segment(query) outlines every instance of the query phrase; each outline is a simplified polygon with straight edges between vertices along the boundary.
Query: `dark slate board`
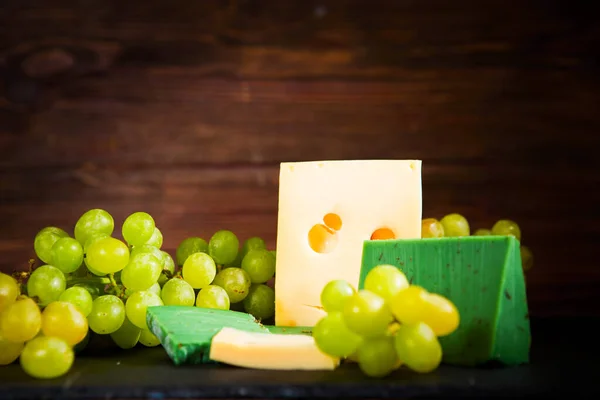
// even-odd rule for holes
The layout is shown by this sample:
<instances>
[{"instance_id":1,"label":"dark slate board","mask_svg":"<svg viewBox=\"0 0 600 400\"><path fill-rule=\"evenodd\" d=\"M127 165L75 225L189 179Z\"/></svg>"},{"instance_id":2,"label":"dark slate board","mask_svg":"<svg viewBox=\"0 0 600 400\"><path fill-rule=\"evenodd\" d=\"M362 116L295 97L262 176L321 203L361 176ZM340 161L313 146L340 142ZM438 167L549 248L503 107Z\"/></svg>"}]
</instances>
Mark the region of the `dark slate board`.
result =
<instances>
[{"instance_id":1,"label":"dark slate board","mask_svg":"<svg viewBox=\"0 0 600 400\"><path fill-rule=\"evenodd\" d=\"M333 372L294 372L262 371L215 365L174 366L162 348L138 348L128 351L116 351L101 337L95 337L87 354L80 355L68 375L56 380L42 381L30 379L21 370L18 364L0 368L0 399L97 398L107 399L116 398L295 398L318 397L373 398L439 398L495 395L510 396L556 395L562 392L568 398L583 394L600 394L597 339L591 326L600 320L581 319L532 321L533 340L532 364L513 368L493 367L475 369L443 366L432 374L420 375L401 369L385 380L370 379L361 374L356 365L346 365Z\"/></svg>"}]
</instances>

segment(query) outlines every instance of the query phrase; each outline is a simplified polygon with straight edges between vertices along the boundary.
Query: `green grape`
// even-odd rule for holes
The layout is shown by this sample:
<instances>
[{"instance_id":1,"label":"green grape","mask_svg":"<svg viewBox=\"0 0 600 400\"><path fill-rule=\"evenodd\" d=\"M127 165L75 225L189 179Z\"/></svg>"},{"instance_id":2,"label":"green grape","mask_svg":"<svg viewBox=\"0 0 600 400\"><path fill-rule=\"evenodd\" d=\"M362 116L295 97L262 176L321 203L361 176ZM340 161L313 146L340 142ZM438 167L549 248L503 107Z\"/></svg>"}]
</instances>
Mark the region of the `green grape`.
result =
<instances>
[{"instance_id":1,"label":"green grape","mask_svg":"<svg viewBox=\"0 0 600 400\"><path fill-rule=\"evenodd\" d=\"M148 307L155 306L162 306L163 302L159 296L154 293L146 291L139 291L134 293L127 299L125 308L127 316L134 325L142 329L148 329L146 319L146 312Z\"/></svg>"},{"instance_id":2,"label":"green grape","mask_svg":"<svg viewBox=\"0 0 600 400\"><path fill-rule=\"evenodd\" d=\"M321 293L320 299L322 305L326 312L342 311L345 301L353 296L356 290L347 281L341 280L333 280L326 284Z\"/></svg>"},{"instance_id":3,"label":"green grape","mask_svg":"<svg viewBox=\"0 0 600 400\"><path fill-rule=\"evenodd\" d=\"M51 250L52 264L64 273L71 273L77 270L82 265L84 253L82 245L75 239L68 237L63 237L56 241Z\"/></svg>"},{"instance_id":4,"label":"green grape","mask_svg":"<svg viewBox=\"0 0 600 400\"><path fill-rule=\"evenodd\" d=\"M176 251L176 260L178 266L182 266L190 255L196 253L200 252L208 254L208 243L203 239L199 237L191 237L187 238L181 242Z\"/></svg>"},{"instance_id":5,"label":"green grape","mask_svg":"<svg viewBox=\"0 0 600 400\"><path fill-rule=\"evenodd\" d=\"M27 285L27 292L30 297L36 297L39 299L38 303L42 306L47 306L51 301L56 301L65 290L66 288L66 280L64 274L57 268L49 265L45 265L39 267L33 271L28 280Z\"/></svg>"},{"instance_id":6,"label":"green grape","mask_svg":"<svg viewBox=\"0 0 600 400\"><path fill-rule=\"evenodd\" d=\"M104 286L101 286L101 284L95 284L92 282L80 282L82 283L77 283L72 286L73 287L77 287L81 288L85 290L91 295L92 299L93 300L94 300L99 296L104 293Z\"/></svg>"},{"instance_id":7,"label":"green grape","mask_svg":"<svg viewBox=\"0 0 600 400\"><path fill-rule=\"evenodd\" d=\"M155 227L153 232L150 238L145 244L150 245L159 249L162 247L163 241L163 237L162 233L159 229L158 227Z\"/></svg>"},{"instance_id":8,"label":"green grape","mask_svg":"<svg viewBox=\"0 0 600 400\"><path fill-rule=\"evenodd\" d=\"M257 284L251 286L249 293L243 301L245 311L249 314L253 315L256 319L265 320L274 316L275 312L275 294L273 289L263 284Z\"/></svg>"},{"instance_id":9,"label":"green grape","mask_svg":"<svg viewBox=\"0 0 600 400\"><path fill-rule=\"evenodd\" d=\"M64 302L68 302L76 306L83 314L86 317L91 313L92 309L93 300L92 296L89 291L82 287L78 286L74 286L65 290L60 296L58 300Z\"/></svg>"},{"instance_id":10,"label":"green grape","mask_svg":"<svg viewBox=\"0 0 600 400\"><path fill-rule=\"evenodd\" d=\"M422 322L411 325L403 325L397 330L395 338L395 348L398 356L401 362L416 372L425 373L435 370L441 362L442 354L442 350L439 342L434 332L429 326Z\"/></svg>"},{"instance_id":11,"label":"green grape","mask_svg":"<svg viewBox=\"0 0 600 400\"><path fill-rule=\"evenodd\" d=\"M221 265L233 262L236 258L239 247L239 241L236 235L232 232L228 230L220 230L213 235L210 240L208 246L208 252L215 262L216 263Z\"/></svg>"},{"instance_id":12,"label":"green grape","mask_svg":"<svg viewBox=\"0 0 600 400\"><path fill-rule=\"evenodd\" d=\"M226 291L231 303L238 303L245 299L249 291L251 284L250 276L243 270L239 268L227 268L219 272L214 279L213 284L222 287Z\"/></svg>"},{"instance_id":13,"label":"green grape","mask_svg":"<svg viewBox=\"0 0 600 400\"><path fill-rule=\"evenodd\" d=\"M434 218L428 218L422 220L422 224L421 237L424 238L435 238L444 237L444 228L442 224L438 220Z\"/></svg>"},{"instance_id":14,"label":"green grape","mask_svg":"<svg viewBox=\"0 0 600 400\"><path fill-rule=\"evenodd\" d=\"M195 302L196 298L195 292L191 285L184 280L179 278L172 278L163 285L161 293L161 298L165 305L178 305L193 306Z\"/></svg>"},{"instance_id":15,"label":"green grape","mask_svg":"<svg viewBox=\"0 0 600 400\"><path fill-rule=\"evenodd\" d=\"M110 236L112 235L114 228L114 221L112 216L107 211L100 209L91 209L83 214L78 220L74 229L74 237L83 245L92 236L99 234Z\"/></svg>"},{"instance_id":16,"label":"green grape","mask_svg":"<svg viewBox=\"0 0 600 400\"><path fill-rule=\"evenodd\" d=\"M399 366L399 360L395 349L393 337L384 336L379 338L365 339L358 348L357 355L359 367L367 376L381 378L388 375Z\"/></svg>"},{"instance_id":17,"label":"green grape","mask_svg":"<svg viewBox=\"0 0 600 400\"><path fill-rule=\"evenodd\" d=\"M396 319L401 323L411 325L423 320L423 316L427 313L428 301L429 293L421 287L414 284L396 294L389 302L388 306Z\"/></svg>"},{"instance_id":18,"label":"green grape","mask_svg":"<svg viewBox=\"0 0 600 400\"><path fill-rule=\"evenodd\" d=\"M487 236L492 235L492 234L491 230L487 229L477 229L474 234L474 236Z\"/></svg>"},{"instance_id":19,"label":"green grape","mask_svg":"<svg viewBox=\"0 0 600 400\"><path fill-rule=\"evenodd\" d=\"M0 331L0 366L7 365L12 363L17 360L21 353L24 347L24 342L16 343L12 342L4 338Z\"/></svg>"},{"instance_id":20,"label":"green grape","mask_svg":"<svg viewBox=\"0 0 600 400\"><path fill-rule=\"evenodd\" d=\"M365 289L382 297L386 301L388 301L399 292L404 289L408 288L409 283L404 273L394 266L390 265L379 265L370 271L365 278L364 289Z\"/></svg>"},{"instance_id":21,"label":"green grape","mask_svg":"<svg viewBox=\"0 0 600 400\"><path fill-rule=\"evenodd\" d=\"M533 261L534 261L532 252L531 251L527 246L521 245L520 248L520 252L523 270L526 272L530 270L533 266Z\"/></svg>"},{"instance_id":22,"label":"green grape","mask_svg":"<svg viewBox=\"0 0 600 400\"><path fill-rule=\"evenodd\" d=\"M122 228L122 234L125 241L132 246L143 245L151 239L155 229L155 221L148 213L142 212L135 212L127 217L124 222Z\"/></svg>"},{"instance_id":23,"label":"green grape","mask_svg":"<svg viewBox=\"0 0 600 400\"><path fill-rule=\"evenodd\" d=\"M241 249L238 253L235 260L231 263L224 265L227 267L241 267L243 259L250 250L254 250L267 249L264 240L259 237L251 237L244 242Z\"/></svg>"},{"instance_id":24,"label":"green grape","mask_svg":"<svg viewBox=\"0 0 600 400\"><path fill-rule=\"evenodd\" d=\"M153 255L160 262L161 270L164 266L166 259L166 253L159 249L151 245L146 244L139 246L133 247L130 254L130 258L136 256L140 254L148 253Z\"/></svg>"},{"instance_id":25,"label":"green grape","mask_svg":"<svg viewBox=\"0 0 600 400\"><path fill-rule=\"evenodd\" d=\"M41 330L45 336L54 337L58 337L64 340L72 346L76 345L84 339L88 331L88 323L84 314L74 305L67 302L56 301L49 304L42 313L42 323Z\"/></svg>"},{"instance_id":26,"label":"green grape","mask_svg":"<svg viewBox=\"0 0 600 400\"><path fill-rule=\"evenodd\" d=\"M446 237L470 236L470 229L468 221L460 214L453 213L445 216L440 221L444 229L444 233Z\"/></svg>"},{"instance_id":27,"label":"green grape","mask_svg":"<svg viewBox=\"0 0 600 400\"><path fill-rule=\"evenodd\" d=\"M521 241L521 232L520 228L516 222L509 220L498 220L494 225L491 231L493 235L504 236L514 236L517 240Z\"/></svg>"},{"instance_id":28,"label":"green grape","mask_svg":"<svg viewBox=\"0 0 600 400\"><path fill-rule=\"evenodd\" d=\"M275 270L275 259L271 253L265 249L259 249L255 250L250 250L243 259L241 268L247 272L251 279L252 283L262 283L266 282L273 277Z\"/></svg>"},{"instance_id":29,"label":"green grape","mask_svg":"<svg viewBox=\"0 0 600 400\"><path fill-rule=\"evenodd\" d=\"M11 276L0 272L0 313L10 305L14 303L20 294L20 288L17 281Z\"/></svg>"},{"instance_id":30,"label":"green grape","mask_svg":"<svg viewBox=\"0 0 600 400\"><path fill-rule=\"evenodd\" d=\"M122 325L125 318L125 307L120 299L113 295L104 295L97 298L93 301L92 310L88 317L89 328L94 332L98 334L109 334L118 330Z\"/></svg>"},{"instance_id":31,"label":"green grape","mask_svg":"<svg viewBox=\"0 0 600 400\"><path fill-rule=\"evenodd\" d=\"M94 270L100 273L106 273L104 274L114 273L123 269L129 261L130 255L129 250L126 244L119 240L111 237L105 237L91 244L88 249L86 256L86 264Z\"/></svg>"},{"instance_id":32,"label":"green grape","mask_svg":"<svg viewBox=\"0 0 600 400\"><path fill-rule=\"evenodd\" d=\"M361 290L345 301L343 312L344 320L349 329L358 334L364 337L375 337L384 334L388 326L393 320L392 315L385 301L381 296L366 290Z\"/></svg>"},{"instance_id":33,"label":"green grape","mask_svg":"<svg viewBox=\"0 0 600 400\"><path fill-rule=\"evenodd\" d=\"M61 238L69 236L65 231L59 228L55 227L46 227L39 231L36 235L34 241L34 250L38 258L43 262L48 264L52 263L52 257L51 250L56 241L57 241Z\"/></svg>"},{"instance_id":34,"label":"green grape","mask_svg":"<svg viewBox=\"0 0 600 400\"><path fill-rule=\"evenodd\" d=\"M94 243L104 238L110 237L108 235L100 233L95 233L87 239L83 247L84 253L84 263L87 268L88 271L97 276L104 276L107 274L98 271L91 267L90 266L87 260L87 255L89 247Z\"/></svg>"},{"instance_id":35,"label":"green grape","mask_svg":"<svg viewBox=\"0 0 600 400\"><path fill-rule=\"evenodd\" d=\"M218 286L214 285L210 285L200 290L196 299L196 307L229 310L230 306L230 301L226 291L222 288Z\"/></svg>"},{"instance_id":36,"label":"green grape","mask_svg":"<svg viewBox=\"0 0 600 400\"><path fill-rule=\"evenodd\" d=\"M159 345L160 345L160 341L152 332L147 329L142 329L141 332L139 339L139 343L147 347L155 347Z\"/></svg>"},{"instance_id":37,"label":"green grape","mask_svg":"<svg viewBox=\"0 0 600 400\"><path fill-rule=\"evenodd\" d=\"M30 298L23 298L16 301L7 307L0 315L0 332L4 339L16 343L23 343L29 341L37 335L41 328L42 319L40 310L37 304Z\"/></svg>"},{"instance_id":38,"label":"green grape","mask_svg":"<svg viewBox=\"0 0 600 400\"><path fill-rule=\"evenodd\" d=\"M174 261L170 254L164 251L162 251L164 259L163 270L159 278L158 282L161 287L172 277L174 276L175 272L175 266Z\"/></svg>"},{"instance_id":39,"label":"green grape","mask_svg":"<svg viewBox=\"0 0 600 400\"><path fill-rule=\"evenodd\" d=\"M146 290L148 291L155 294L159 296L161 295L161 288L157 281L149 288Z\"/></svg>"},{"instance_id":40,"label":"green grape","mask_svg":"<svg viewBox=\"0 0 600 400\"><path fill-rule=\"evenodd\" d=\"M344 321L344 318L341 312L331 312L319 320L313 328L313 336L316 344L322 352L334 357L347 357L353 354L358 348L362 341L361 337L348 329Z\"/></svg>"},{"instance_id":41,"label":"green grape","mask_svg":"<svg viewBox=\"0 0 600 400\"><path fill-rule=\"evenodd\" d=\"M194 253L187 258L182 269L182 277L195 289L200 289L205 287L212 283L216 273L216 267L215 262L207 253Z\"/></svg>"},{"instance_id":42,"label":"green grape","mask_svg":"<svg viewBox=\"0 0 600 400\"><path fill-rule=\"evenodd\" d=\"M73 349L65 340L55 337L40 336L32 340L25 345L20 357L20 363L24 371L29 375L35 378L44 379L50 379L59 377L67 373L73 364L75 355Z\"/></svg>"},{"instance_id":43,"label":"green grape","mask_svg":"<svg viewBox=\"0 0 600 400\"><path fill-rule=\"evenodd\" d=\"M121 281L126 288L136 291L146 290L156 283L162 271L162 267L158 259L151 254L147 253L140 253L130 258L128 263L121 273Z\"/></svg>"},{"instance_id":44,"label":"green grape","mask_svg":"<svg viewBox=\"0 0 600 400\"><path fill-rule=\"evenodd\" d=\"M133 324L132 325L131 321L126 317L121 327L116 331L110 334L111 337L117 346L123 349L130 349L134 347L138 342L141 333L141 329Z\"/></svg>"}]
</instances>

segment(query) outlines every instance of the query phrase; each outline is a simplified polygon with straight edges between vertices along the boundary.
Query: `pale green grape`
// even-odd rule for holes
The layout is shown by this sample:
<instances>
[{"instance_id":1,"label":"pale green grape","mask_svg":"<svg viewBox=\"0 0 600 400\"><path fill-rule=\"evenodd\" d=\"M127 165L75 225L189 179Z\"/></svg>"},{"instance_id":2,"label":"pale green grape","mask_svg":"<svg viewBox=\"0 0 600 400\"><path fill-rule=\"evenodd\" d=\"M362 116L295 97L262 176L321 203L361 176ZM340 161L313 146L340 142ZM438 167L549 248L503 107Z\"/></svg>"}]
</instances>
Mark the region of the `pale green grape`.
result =
<instances>
[{"instance_id":1,"label":"pale green grape","mask_svg":"<svg viewBox=\"0 0 600 400\"><path fill-rule=\"evenodd\" d=\"M404 273L394 266L390 265L379 265L372 269L366 276L364 284L364 289L381 296L384 300L388 301L399 292L404 289L408 288L409 283Z\"/></svg>"},{"instance_id":2,"label":"pale green grape","mask_svg":"<svg viewBox=\"0 0 600 400\"><path fill-rule=\"evenodd\" d=\"M172 278L163 285L161 293L161 297L165 305L178 305L193 306L196 299L196 296L194 290L191 285L184 280L179 278Z\"/></svg>"},{"instance_id":3,"label":"pale green grape","mask_svg":"<svg viewBox=\"0 0 600 400\"><path fill-rule=\"evenodd\" d=\"M140 253L130 258L126 267L121 271L121 281L126 288L136 291L146 290L156 283L162 271L162 267L158 259L151 254L147 253Z\"/></svg>"},{"instance_id":4,"label":"pale green grape","mask_svg":"<svg viewBox=\"0 0 600 400\"><path fill-rule=\"evenodd\" d=\"M37 335L41 328L41 323L42 319L40 310L37 304L30 298L22 298L9 305L0 315L0 332L6 340L16 343L22 343L32 339Z\"/></svg>"},{"instance_id":5,"label":"pale green grape","mask_svg":"<svg viewBox=\"0 0 600 400\"><path fill-rule=\"evenodd\" d=\"M160 341L152 332L147 329L142 329L139 340L140 341L138 342L147 347L156 347L156 346L160 345Z\"/></svg>"},{"instance_id":6,"label":"pale green grape","mask_svg":"<svg viewBox=\"0 0 600 400\"><path fill-rule=\"evenodd\" d=\"M411 325L423 320L423 317L427 311L429 293L421 287L417 285L412 285L398 293L389 300L388 306L395 318L401 323Z\"/></svg>"},{"instance_id":7,"label":"pale green grape","mask_svg":"<svg viewBox=\"0 0 600 400\"><path fill-rule=\"evenodd\" d=\"M174 275L175 271L175 266L174 261L170 254L162 250L164 260L163 267L163 271L160 276L158 282L161 287Z\"/></svg>"},{"instance_id":8,"label":"pale green grape","mask_svg":"<svg viewBox=\"0 0 600 400\"><path fill-rule=\"evenodd\" d=\"M163 241L163 237L162 233L159 229L158 227L155 227L153 232L150 238L145 244L150 245L159 249L162 247Z\"/></svg>"},{"instance_id":9,"label":"pale green grape","mask_svg":"<svg viewBox=\"0 0 600 400\"><path fill-rule=\"evenodd\" d=\"M135 256L139 254L148 253L153 255L160 263L162 269L164 265L166 258L166 253L155 247L151 245L145 244L140 246L136 246L131 249L130 258Z\"/></svg>"},{"instance_id":10,"label":"pale green grape","mask_svg":"<svg viewBox=\"0 0 600 400\"><path fill-rule=\"evenodd\" d=\"M40 300L38 302L41 306L45 306L51 302L56 301L65 290L66 288L66 280L64 274L57 268L49 265L45 265L39 267L33 271L28 280L27 285L27 292L30 297L36 297Z\"/></svg>"},{"instance_id":11,"label":"pale green grape","mask_svg":"<svg viewBox=\"0 0 600 400\"><path fill-rule=\"evenodd\" d=\"M275 312L275 294L273 289L263 284L257 284L251 286L249 293L243 301L245 311L260 320L265 320L274 316Z\"/></svg>"},{"instance_id":12,"label":"pale green grape","mask_svg":"<svg viewBox=\"0 0 600 400\"><path fill-rule=\"evenodd\" d=\"M233 262L236 258L239 248L239 241L236 235L232 232L228 230L220 230L213 235L210 240L208 246L208 252L215 262L216 263L221 265Z\"/></svg>"},{"instance_id":13,"label":"pale green grape","mask_svg":"<svg viewBox=\"0 0 600 400\"><path fill-rule=\"evenodd\" d=\"M100 273L114 273L123 269L129 261L130 255L129 250L126 244L119 240L111 237L105 237L91 244L88 249L86 257L86 264L94 270Z\"/></svg>"},{"instance_id":14,"label":"pale green grape","mask_svg":"<svg viewBox=\"0 0 600 400\"><path fill-rule=\"evenodd\" d=\"M488 236L492 235L492 234L491 230L487 229L477 229L474 234L474 236Z\"/></svg>"},{"instance_id":15,"label":"pale green grape","mask_svg":"<svg viewBox=\"0 0 600 400\"><path fill-rule=\"evenodd\" d=\"M138 342L141 333L141 329L133 324L132 325L131 321L126 317L121 327L116 331L110 334L111 337L117 346L123 349L129 349L134 347Z\"/></svg>"},{"instance_id":16,"label":"pale green grape","mask_svg":"<svg viewBox=\"0 0 600 400\"><path fill-rule=\"evenodd\" d=\"M122 233L123 237L128 244L132 246L142 245L149 241L153 234L155 229L155 221L148 213L142 212L135 212L127 217L122 226Z\"/></svg>"},{"instance_id":17,"label":"pale green grape","mask_svg":"<svg viewBox=\"0 0 600 400\"><path fill-rule=\"evenodd\" d=\"M146 319L147 308L153 306L162 306L163 302L159 296L154 293L146 291L140 291L134 293L127 299L125 308L127 316L134 325L142 329L148 329Z\"/></svg>"},{"instance_id":18,"label":"pale green grape","mask_svg":"<svg viewBox=\"0 0 600 400\"><path fill-rule=\"evenodd\" d=\"M242 262L241 268L247 272L251 279L252 283L262 283L266 282L273 277L275 270L275 258L267 249L259 249L255 250L250 250L243 259Z\"/></svg>"},{"instance_id":19,"label":"pale green grape","mask_svg":"<svg viewBox=\"0 0 600 400\"><path fill-rule=\"evenodd\" d=\"M83 246L91 236L98 234L103 234L108 236L112 235L114 228L114 219L107 211L100 209L91 209L83 214L78 220L74 229L74 236Z\"/></svg>"},{"instance_id":20,"label":"pale green grape","mask_svg":"<svg viewBox=\"0 0 600 400\"><path fill-rule=\"evenodd\" d=\"M400 361L411 369L417 372L424 373L430 372L436 369L441 362L442 354L442 350L439 342L435 334L431 328L424 323L420 322L412 325L403 325L397 330L395 338L395 348Z\"/></svg>"},{"instance_id":21,"label":"pale green grape","mask_svg":"<svg viewBox=\"0 0 600 400\"><path fill-rule=\"evenodd\" d=\"M68 302L55 301L49 304L44 310L42 314L42 324L41 328L44 335L51 337L58 337L64 340L72 346L76 345L84 339L88 331L88 323L84 314L74 305Z\"/></svg>"},{"instance_id":22,"label":"pale green grape","mask_svg":"<svg viewBox=\"0 0 600 400\"><path fill-rule=\"evenodd\" d=\"M230 305L230 301L226 291L222 288L218 286L214 285L210 285L200 290L196 299L196 307L219 309L225 310L229 310Z\"/></svg>"},{"instance_id":23,"label":"pale green grape","mask_svg":"<svg viewBox=\"0 0 600 400\"><path fill-rule=\"evenodd\" d=\"M251 237L245 241L237 255L235 260L233 262L226 264L226 267L241 267L243 259L250 250L266 249L266 245L263 239L259 237Z\"/></svg>"},{"instance_id":24,"label":"pale green grape","mask_svg":"<svg viewBox=\"0 0 600 400\"><path fill-rule=\"evenodd\" d=\"M28 342L25 346L20 357L20 363L24 371L29 375L35 378L44 379L50 379L59 377L67 373L70 369L73 363L75 355L73 349L65 340L55 337L40 336Z\"/></svg>"},{"instance_id":25,"label":"pale green grape","mask_svg":"<svg viewBox=\"0 0 600 400\"><path fill-rule=\"evenodd\" d=\"M345 301L352 297L356 291L347 281L341 280L332 280L326 284L321 293L320 300L323 307L327 312L342 311Z\"/></svg>"},{"instance_id":26,"label":"pale green grape","mask_svg":"<svg viewBox=\"0 0 600 400\"><path fill-rule=\"evenodd\" d=\"M393 319L392 315L384 299L376 294L366 290L360 290L345 302L343 312L344 320L349 329L358 334L364 337L375 337L384 334L388 326Z\"/></svg>"},{"instance_id":27,"label":"pale green grape","mask_svg":"<svg viewBox=\"0 0 600 400\"><path fill-rule=\"evenodd\" d=\"M148 291L155 294L159 296L161 295L161 288L157 281L149 288L146 290Z\"/></svg>"},{"instance_id":28,"label":"pale green grape","mask_svg":"<svg viewBox=\"0 0 600 400\"><path fill-rule=\"evenodd\" d=\"M59 228L55 227L46 227L39 231L36 235L34 239L34 250L38 258L43 262L48 264L52 263L52 257L51 250L56 241L57 241L61 238L69 236L65 231Z\"/></svg>"},{"instance_id":29,"label":"pale green grape","mask_svg":"<svg viewBox=\"0 0 600 400\"><path fill-rule=\"evenodd\" d=\"M3 310L16 301L16 299L20 294L20 288L17 281L11 276L0 272L0 315Z\"/></svg>"},{"instance_id":30,"label":"pale green grape","mask_svg":"<svg viewBox=\"0 0 600 400\"><path fill-rule=\"evenodd\" d=\"M491 231L492 235L507 236L514 236L517 240L521 241L521 231L519 226L516 222L509 220L498 220L493 226Z\"/></svg>"},{"instance_id":31,"label":"pale green grape","mask_svg":"<svg viewBox=\"0 0 600 400\"><path fill-rule=\"evenodd\" d=\"M84 254L84 263L88 270L93 274L97 276L104 276L107 274L98 271L91 267L90 266L87 260L87 253L90 246L94 243L104 238L108 237L110 236L105 234L99 233L95 233L88 238L83 246Z\"/></svg>"},{"instance_id":32,"label":"pale green grape","mask_svg":"<svg viewBox=\"0 0 600 400\"><path fill-rule=\"evenodd\" d=\"M51 250L52 264L64 273L71 273L77 270L82 265L84 253L82 245L75 239L68 237L63 237L56 241Z\"/></svg>"},{"instance_id":33,"label":"pale green grape","mask_svg":"<svg viewBox=\"0 0 600 400\"><path fill-rule=\"evenodd\" d=\"M394 337L383 336L377 338L365 339L358 348L357 356L360 369L368 376L372 377L381 378L388 375L399 366L399 360L394 345Z\"/></svg>"},{"instance_id":34,"label":"pale green grape","mask_svg":"<svg viewBox=\"0 0 600 400\"><path fill-rule=\"evenodd\" d=\"M24 342L16 343L12 342L4 338L0 331L0 366L7 365L17 360L22 351L24 347Z\"/></svg>"},{"instance_id":35,"label":"pale green grape","mask_svg":"<svg viewBox=\"0 0 600 400\"><path fill-rule=\"evenodd\" d=\"M227 268L219 272L214 279L213 284L222 287L226 291L231 303L238 303L245 299L248 294L251 284L250 276L243 270L239 268Z\"/></svg>"},{"instance_id":36,"label":"pale green grape","mask_svg":"<svg viewBox=\"0 0 600 400\"><path fill-rule=\"evenodd\" d=\"M444 228L442 224L438 220L434 218L428 218L422 220L422 224L421 237L424 238L435 238L444 237Z\"/></svg>"},{"instance_id":37,"label":"pale green grape","mask_svg":"<svg viewBox=\"0 0 600 400\"><path fill-rule=\"evenodd\" d=\"M216 273L216 267L215 262L207 253L194 253L187 258L182 269L182 277L195 289L200 289L207 286L212 283Z\"/></svg>"},{"instance_id":38,"label":"pale green grape","mask_svg":"<svg viewBox=\"0 0 600 400\"><path fill-rule=\"evenodd\" d=\"M94 299L91 313L87 316L90 329L97 334L109 334L118 330L122 325L125 318L125 307L120 299L113 295L104 295Z\"/></svg>"},{"instance_id":39,"label":"pale green grape","mask_svg":"<svg viewBox=\"0 0 600 400\"><path fill-rule=\"evenodd\" d=\"M78 286L74 286L65 290L59 297L59 301L68 302L76 306L83 314L86 317L91 313L92 309L93 300L92 296L89 291L82 287Z\"/></svg>"},{"instance_id":40,"label":"pale green grape","mask_svg":"<svg viewBox=\"0 0 600 400\"><path fill-rule=\"evenodd\" d=\"M527 246L521 245L520 248L520 252L522 264L522 267L525 272L529 271L533 266L533 262L534 260L533 255L531 251Z\"/></svg>"},{"instance_id":41,"label":"pale green grape","mask_svg":"<svg viewBox=\"0 0 600 400\"><path fill-rule=\"evenodd\" d=\"M440 221L444 229L444 233L446 237L451 237L470 236L470 229L468 221L463 216L459 214L454 213L444 216L441 221Z\"/></svg>"},{"instance_id":42,"label":"pale green grape","mask_svg":"<svg viewBox=\"0 0 600 400\"><path fill-rule=\"evenodd\" d=\"M191 237L187 238L181 242L176 251L176 260L178 266L182 266L190 255L196 253L200 252L204 253L208 253L208 243L203 239L199 237Z\"/></svg>"},{"instance_id":43,"label":"pale green grape","mask_svg":"<svg viewBox=\"0 0 600 400\"><path fill-rule=\"evenodd\" d=\"M348 329L344 321L344 318L341 312L331 312L319 320L313 328L313 336L316 344L321 351L334 357L347 357L353 354L358 348L362 341L361 337Z\"/></svg>"}]
</instances>

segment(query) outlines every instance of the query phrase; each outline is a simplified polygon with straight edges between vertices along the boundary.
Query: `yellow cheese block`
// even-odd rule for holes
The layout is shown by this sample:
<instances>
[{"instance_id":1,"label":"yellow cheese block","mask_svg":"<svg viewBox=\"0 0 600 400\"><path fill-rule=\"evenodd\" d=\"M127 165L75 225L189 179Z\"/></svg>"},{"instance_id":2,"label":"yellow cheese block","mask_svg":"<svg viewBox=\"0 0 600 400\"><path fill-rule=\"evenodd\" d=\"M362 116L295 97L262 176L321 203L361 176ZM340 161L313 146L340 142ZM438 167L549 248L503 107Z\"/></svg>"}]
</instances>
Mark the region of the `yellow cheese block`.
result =
<instances>
[{"instance_id":1,"label":"yellow cheese block","mask_svg":"<svg viewBox=\"0 0 600 400\"><path fill-rule=\"evenodd\" d=\"M210 359L216 361L240 367L275 370L334 370L339 364L341 360L329 356L321 352L316 345L312 336L300 334L278 334L254 332L248 332L232 328L224 327L212 339L210 351Z\"/></svg>"},{"instance_id":2,"label":"yellow cheese block","mask_svg":"<svg viewBox=\"0 0 600 400\"><path fill-rule=\"evenodd\" d=\"M275 325L280 326L314 326L324 313L320 306L320 294L325 284L332 280L343 279L357 287L360 273L363 241L373 239L389 239L420 238L422 211L421 160L358 160L354 161L338 161L282 163L280 167L276 275L275 290L276 298Z\"/></svg>"}]
</instances>

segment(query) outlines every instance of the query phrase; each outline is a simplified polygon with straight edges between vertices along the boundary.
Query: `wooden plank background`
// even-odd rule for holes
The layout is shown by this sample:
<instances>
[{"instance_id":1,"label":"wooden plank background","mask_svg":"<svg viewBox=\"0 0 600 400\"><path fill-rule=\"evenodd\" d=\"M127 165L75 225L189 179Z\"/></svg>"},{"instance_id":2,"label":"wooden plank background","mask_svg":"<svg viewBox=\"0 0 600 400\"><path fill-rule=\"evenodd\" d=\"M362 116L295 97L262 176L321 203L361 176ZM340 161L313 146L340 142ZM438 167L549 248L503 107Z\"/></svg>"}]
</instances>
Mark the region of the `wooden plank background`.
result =
<instances>
[{"instance_id":1,"label":"wooden plank background","mask_svg":"<svg viewBox=\"0 0 600 400\"><path fill-rule=\"evenodd\" d=\"M370 158L417 158L423 160L424 215L439 217L452 211L465 214L474 228L491 226L497 218L514 218L523 228L523 242L533 249L536 265L527 278L531 311L533 315L600 314L600 267L596 249L600 223L600 181L598 156L600 123L600 31L594 2L552 1L361 1L339 0L275 1L4 0L0 10L0 268L6 271L26 266L36 231L51 224L71 229L81 212L97 207L108 209L119 223L130 213L142 209L152 214L165 235L165 248L173 252L180 241L191 234L208 237L219 228L233 229L242 239L257 234L275 246L278 164L283 161Z\"/></svg>"}]
</instances>

